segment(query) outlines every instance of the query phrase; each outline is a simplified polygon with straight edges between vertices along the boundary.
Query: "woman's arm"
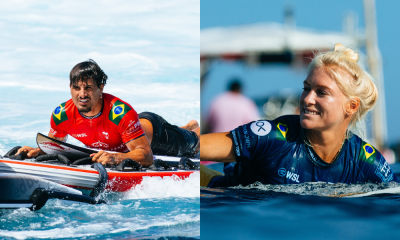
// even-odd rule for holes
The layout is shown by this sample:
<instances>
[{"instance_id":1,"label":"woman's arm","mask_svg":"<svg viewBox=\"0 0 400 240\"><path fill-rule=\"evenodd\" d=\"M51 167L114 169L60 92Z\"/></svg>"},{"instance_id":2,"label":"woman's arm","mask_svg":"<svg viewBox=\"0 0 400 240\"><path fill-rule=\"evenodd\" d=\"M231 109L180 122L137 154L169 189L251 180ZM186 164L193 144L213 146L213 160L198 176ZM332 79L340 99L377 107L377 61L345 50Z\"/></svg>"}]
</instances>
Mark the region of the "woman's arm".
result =
<instances>
[{"instance_id":1,"label":"woman's arm","mask_svg":"<svg viewBox=\"0 0 400 240\"><path fill-rule=\"evenodd\" d=\"M200 157L201 161L206 161L227 162L234 162L236 161L234 153L233 143L229 131L224 133L216 133L201 135L200 138Z\"/></svg>"}]
</instances>

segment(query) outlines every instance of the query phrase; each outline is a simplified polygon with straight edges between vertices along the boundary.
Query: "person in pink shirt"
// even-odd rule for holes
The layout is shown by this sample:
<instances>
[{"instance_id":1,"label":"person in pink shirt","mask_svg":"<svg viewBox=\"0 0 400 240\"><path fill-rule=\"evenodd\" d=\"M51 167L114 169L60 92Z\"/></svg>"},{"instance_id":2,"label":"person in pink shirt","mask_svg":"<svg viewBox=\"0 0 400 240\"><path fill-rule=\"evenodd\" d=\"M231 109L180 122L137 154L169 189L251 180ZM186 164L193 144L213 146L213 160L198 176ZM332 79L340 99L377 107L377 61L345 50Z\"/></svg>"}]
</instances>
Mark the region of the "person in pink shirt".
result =
<instances>
[{"instance_id":1,"label":"person in pink shirt","mask_svg":"<svg viewBox=\"0 0 400 240\"><path fill-rule=\"evenodd\" d=\"M211 105L209 116L208 114L207 124L211 132L215 133L218 132L226 132L239 126L247 123L251 121L258 120L259 116L258 110L254 102L250 99L245 96L241 93L241 85L240 80L234 79L229 85L227 92L222 94L214 99Z\"/></svg>"}]
</instances>

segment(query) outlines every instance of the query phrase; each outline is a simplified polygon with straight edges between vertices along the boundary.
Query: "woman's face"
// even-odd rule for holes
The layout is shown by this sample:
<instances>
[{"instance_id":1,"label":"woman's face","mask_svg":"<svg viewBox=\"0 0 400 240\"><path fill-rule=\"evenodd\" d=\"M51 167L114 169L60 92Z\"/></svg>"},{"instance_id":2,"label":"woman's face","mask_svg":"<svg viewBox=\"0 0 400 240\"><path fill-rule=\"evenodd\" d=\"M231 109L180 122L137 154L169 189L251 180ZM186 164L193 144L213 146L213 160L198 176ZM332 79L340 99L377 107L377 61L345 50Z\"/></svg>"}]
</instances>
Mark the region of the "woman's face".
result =
<instances>
[{"instance_id":1,"label":"woman's face","mask_svg":"<svg viewBox=\"0 0 400 240\"><path fill-rule=\"evenodd\" d=\"M346 117L343 107L347 99L346 98L335 82L326 72L325 68L314 68L309 74L304 82L304 89L300 98L300 123L303 128L313 130L317 130L321 131L338 127L343 128L347 128L349 120L345 121Z\"/></svg>"}]
</instances>

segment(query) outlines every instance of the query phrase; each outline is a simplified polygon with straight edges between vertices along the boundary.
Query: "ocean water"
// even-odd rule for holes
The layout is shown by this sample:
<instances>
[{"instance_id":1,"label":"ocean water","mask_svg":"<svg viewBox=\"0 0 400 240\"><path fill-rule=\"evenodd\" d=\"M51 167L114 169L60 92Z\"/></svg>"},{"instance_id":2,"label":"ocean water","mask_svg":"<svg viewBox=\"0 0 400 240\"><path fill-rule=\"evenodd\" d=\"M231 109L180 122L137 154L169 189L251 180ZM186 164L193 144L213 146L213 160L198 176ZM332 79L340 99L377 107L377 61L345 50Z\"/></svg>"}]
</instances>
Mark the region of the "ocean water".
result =
<instances>
[{"instance_id":1,"label":"ocean water","mask_svg":"<svg viewBox=\"0 0 400 240\"><path fill-rule=\"evenodd\" d=\"M200 81L199 52L200 0L175 0L166 2L161 0L137 1L122 0L110 1L95 1L63 0L54 2L45 0L20 0L0 3L0 156L16 145L36 147L36 133L49 133L51 114L58 105L70 99L69 72L78 63L90 58L96 61L109 77L104 92L114 95L131 104L137 112L152 111L162 116L172 124L183 126L192 119L200 121ZM127 193L115 194L109 193L104 196L110 203L105 205L68 205L56 200L49 201L42 210L32 212L26 209L10 210L0 210L0 239L151 239L165 237L200 238L199 175L195 174L187 179L179 181L157 178L145 179L141 185ZM69 143L80 145L76 139L68 138Z\"/></svg>"},{"instance_id":2,"label":"ocean water","mask_svg":"<svg viewBox=\"0 0 400 240\"><path fill-rule=\"evenodd\" d=\"M183 125L193 119L200 121L200 69L199 65L200 31L200 0L175 0L166 2L159 0L151 0L143 2L125 0L109 1L88 0L83 2L78 0L63 0L55 2L44 0L21 0L21 1L0 2L0 155L14 145L36 145L35 138L37 132L48 133L51 114L58 105L70 99L69 74L71 70L77 63L90 59L94 59L108 76L104 92L114 95L131 104L137 112L152 111L162 116L172 124Z\"/></svg>"},{"instance_id":3,"label":"ocean water","mask_svg":"<svg viewBox=\"0 0 400 240\"><path fill-rule=\"evenodd\" d=\"M203 239L390 239L397 238L400 233L400 195L380 195L372 197L356 198L344 198L338 197L344 194L356 192L364 192L399 186L395 183L348 185L342 184L310 183L297 185L283 185L277 186L256 184L252 186L227 188L200 188L201 235ZM223 164L212 164L211 168L221 171Z\"/></svg>"}]
</instances>

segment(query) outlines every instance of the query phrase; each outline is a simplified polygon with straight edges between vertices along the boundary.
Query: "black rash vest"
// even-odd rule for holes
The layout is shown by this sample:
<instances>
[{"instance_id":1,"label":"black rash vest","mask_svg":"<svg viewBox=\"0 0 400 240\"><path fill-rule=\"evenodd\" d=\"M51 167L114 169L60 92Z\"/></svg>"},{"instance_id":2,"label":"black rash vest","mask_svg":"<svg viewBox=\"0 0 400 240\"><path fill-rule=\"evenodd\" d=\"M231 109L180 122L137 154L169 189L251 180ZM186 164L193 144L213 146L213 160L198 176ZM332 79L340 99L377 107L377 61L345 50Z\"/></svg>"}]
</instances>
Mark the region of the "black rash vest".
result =
<instances>
[{"instance_id":1,"label":"black rash vest","mask_svg":"<svg viewBox=\"0 0 400 240\"><path fill-rule=\"evenodd\" d=\"M370 182L377 183L394 181L398 182L397 178L382 155L372 146L354 134L350 138L345 140L336 160L332 163L326 163L314 152L313 148L305 144L301 132L303 131L300 125L299 115L289 115L280 117L272 121L265 120L255 121L239 127L230 132L237 161L234 170L222 177L217 177L210 182L209 187L222 187L235 186L240 184L245 185L257 182L265 184L294 184L311 182L345 183L349 184Z\"/></svg>"}]
</instances>

